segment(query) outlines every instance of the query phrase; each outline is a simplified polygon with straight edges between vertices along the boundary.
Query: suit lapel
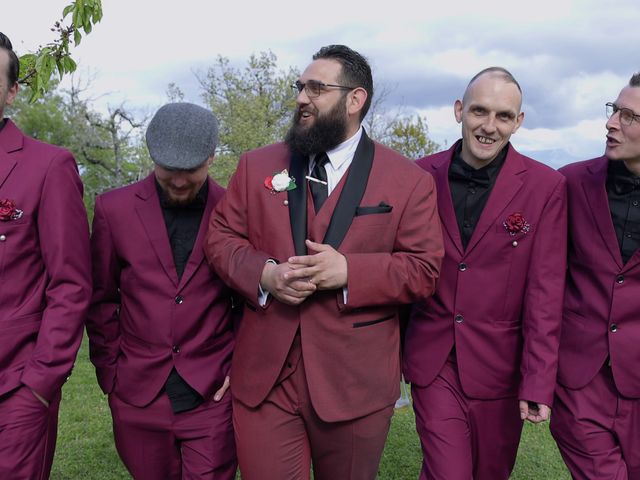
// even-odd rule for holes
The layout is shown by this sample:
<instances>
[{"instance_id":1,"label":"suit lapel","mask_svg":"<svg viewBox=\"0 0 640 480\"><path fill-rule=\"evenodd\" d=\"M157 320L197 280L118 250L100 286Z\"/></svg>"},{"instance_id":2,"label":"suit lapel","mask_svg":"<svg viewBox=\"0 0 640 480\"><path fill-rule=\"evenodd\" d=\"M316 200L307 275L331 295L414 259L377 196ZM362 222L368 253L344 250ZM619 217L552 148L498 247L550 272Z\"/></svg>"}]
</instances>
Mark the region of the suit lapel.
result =
<instances>
[{"instance_id":1,"label":"suit lapel","mask_svg":"<svg viewBox=\"0 0 640 480\"><path fill-rule=\"evenodd\" d=\"M527 170L521 157L510 144L505 161L499 173L486 205L475 228L466 250L467 254L471 252L481 239L496 222L497 217L502 214L507 215L514 212L503 213L518 191L522 188L523 180L521 176Z\"/></svg>"},{"instance_id":2,"label":"suit lapel","mask_svg":"<svg viewBox=\"0 0 640 480\"><path fill-rule=\"evenodd\" d=\"M0 150L0 188L2 186L15 166L16 166L17 162L4 152Z\"/></svg>"},{"instance_id":3,"label":"suit lapel","mask_svg":"<svg viewBox=\"0 0 640 480\"><path fill-rule=\"evenodd\" d=\"M375 148L373 141L369 139L364 130L362 136L356 149L353 160L346 174L347 176L346 180L323 240L323 243L330 245L337 250L349 229L355 215L356 209L360 203L365 192L367 185L374 158Z\"/></svg>"},{"instance_id":4,"label":"suit lapel","mask_svg":"<svg viewBox=\"0 0 640 480\"><path fill-rule=\"evenodd\" d=\"M606 181L608 162L607 157L602 157L600 161L588 168L590 175L586 176L581 184L592 215L604 242L617 265L622 269L623 263L618 241L611 216L606 189Z\"/></svg>"},{"instance_id":5,"label":"suit lapel","mask_svg":"<svg viewBox=\"0 0 640 480\"><path fill-rule=\"evenodd\" d=\"M208 193L206 205L203 214L196 239L193 248L186 265L179 283L179 289L186 285L187 283L197 270L204 259L204 254L203 243L208 230L209 218L214 207L215 201L214 184L210 177L207 177L208 187Z\"/></svg>"},{"instance_id":6,"label":"suit lapel","mask_svg":"<svg viewBox=\"0 0 640 480\"><path fill-rule=\"evenodd\" d=\"M152 172L140 185L141 189L137 192L136 211L143 225L152 246L166 274L177 288L178 282L178 278L168 237L165 223L155 185L154 175Z\"/></svg>"},{"instance_id":7,"label":"suit lapel","mask_svg":"<svg viewBox=\"0 0 640 480\"><path fill-rule=\"evenodd\" d=\"M456 145L454 145L450 150L444 153L439 161L432 164L432 172L438 193L437 197L439 214L443 226L460 255L464 254L460 232L455 213L448 179L448 170Z\"/></svg>"},{"instance_id":8,"label":"suit lapel","mask_svg":"<svg viewBox=\"0 0 640 480\"><path fill-rule=\"evenodd\" d=\"M0 187L2 186L18 162L7 153L10 153L22 149L24 139L23 135L17 127L8 119L6 124L0 133Z\"/></svg>"},{"instance_id":9,"label":"suit lapel","mask_svg":"<svg viewBox=\"0 0 640 480\"><path fill-rule=\"evenodd\" d=\"M305 241L307 234L307 182L305 178L308 168L308 158L296 155L292 155L290 163L290 174L295 180L296 184L296 188L287 192L289 205L290 222L293 239L295 254L299 256L306 255L307 251Z\"/></svg>"}]
</instances>

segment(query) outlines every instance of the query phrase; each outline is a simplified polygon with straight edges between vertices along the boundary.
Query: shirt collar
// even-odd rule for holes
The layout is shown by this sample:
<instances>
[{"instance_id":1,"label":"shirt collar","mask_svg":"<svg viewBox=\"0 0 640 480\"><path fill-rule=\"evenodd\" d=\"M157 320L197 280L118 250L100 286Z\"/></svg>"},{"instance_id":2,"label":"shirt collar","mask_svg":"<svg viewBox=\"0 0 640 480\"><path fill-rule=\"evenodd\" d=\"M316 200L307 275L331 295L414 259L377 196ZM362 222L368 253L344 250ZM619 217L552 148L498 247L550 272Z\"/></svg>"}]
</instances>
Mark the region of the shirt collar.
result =
<instances>
[{"instance_id":1,"label":"shirt collar","mask_svg":"<svg viewBox=\"0 0 640 480\"><path fill-rule=\"evenodd\" d=\"M357 131L353 136L341 143L335 148L325 152L329 158L329 162L334 170L340 169L343 164L348 161L350 162L353 158L358 145L362 136L363 129L361 125ZM316 155L314 153L311 164L315 159Z\"/></svg>"}]
</instances>

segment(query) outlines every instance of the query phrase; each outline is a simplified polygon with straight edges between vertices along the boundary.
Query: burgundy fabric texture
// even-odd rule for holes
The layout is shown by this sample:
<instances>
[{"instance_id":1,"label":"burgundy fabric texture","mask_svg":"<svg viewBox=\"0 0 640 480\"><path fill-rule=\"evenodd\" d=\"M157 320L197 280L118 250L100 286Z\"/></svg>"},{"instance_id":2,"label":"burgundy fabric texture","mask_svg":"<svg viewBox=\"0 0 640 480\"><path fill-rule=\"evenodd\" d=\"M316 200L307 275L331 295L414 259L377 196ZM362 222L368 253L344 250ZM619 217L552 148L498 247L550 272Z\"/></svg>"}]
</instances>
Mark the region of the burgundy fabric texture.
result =
<instances>
[{"instance_id":1,"label":"burgundy fabric texture","mask_svg":"<svg viewBox=\"0 0 640 480\"><path fill-rule=\"evenodd\" d=\"M115 393L109 396L116 447L124 464L136 480L172 480L189 479L234 480L237 468L231 415L232 403L230 392L228 391L220 402L216 402L211 398L193 410L179 413L173 413L167 395L161 394L146 407L138 407L125 403Z\"/></svg>"},{"instance_id":2,"label":"burgundy fabric texture","mask_svg":"<svg viewBox=\"0 0 640 480\"><path fill-rule=\"evenodd\" d=\"M604 366L598 374L585 386L575 390L559 385L556 391L556 400L551 422L551 431L557 443L563 458L573 477L578 480L640 480L640 398L626 398L620 395L615 385L610 367Z\"/></svg>"},{"instance_id":3,"label":"burgundy fabric texture","mask_svg":"<svg viewBox=\"0 0 640 480\"><path fill-rule=\"evenodd\" d=\"M434 381L427 387L412 386L413 405L416 415L416 426L421 442L424 458L420 480L507 480L514 466L522 427L517 397L485 400L469 398L463 391L455 362L448 360Z\"/></svg>"}]
</instances>

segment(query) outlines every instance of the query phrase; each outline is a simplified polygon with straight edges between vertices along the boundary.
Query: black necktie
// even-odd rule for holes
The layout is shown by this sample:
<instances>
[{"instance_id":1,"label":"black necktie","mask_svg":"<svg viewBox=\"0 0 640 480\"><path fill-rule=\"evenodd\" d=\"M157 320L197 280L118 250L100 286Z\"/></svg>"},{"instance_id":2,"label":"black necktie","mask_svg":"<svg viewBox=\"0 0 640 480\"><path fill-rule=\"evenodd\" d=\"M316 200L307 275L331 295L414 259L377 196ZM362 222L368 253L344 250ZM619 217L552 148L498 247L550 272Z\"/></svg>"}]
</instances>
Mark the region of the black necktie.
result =
<instances>
[{"instance_id":1,"label":"black necktie","mask_svg":"<svg viewBox=\"0 0 640 480\"><path fill-rule=\"evenodd\" d=\"M309 185L313 199L315 211L318 212L328 197L328 192L327 175L325 166L329 159L325 152L317 154L315 161L315 165L311 174L312 177L325 183L322 183L311 180Z\"/></svg>"}]
</instances>

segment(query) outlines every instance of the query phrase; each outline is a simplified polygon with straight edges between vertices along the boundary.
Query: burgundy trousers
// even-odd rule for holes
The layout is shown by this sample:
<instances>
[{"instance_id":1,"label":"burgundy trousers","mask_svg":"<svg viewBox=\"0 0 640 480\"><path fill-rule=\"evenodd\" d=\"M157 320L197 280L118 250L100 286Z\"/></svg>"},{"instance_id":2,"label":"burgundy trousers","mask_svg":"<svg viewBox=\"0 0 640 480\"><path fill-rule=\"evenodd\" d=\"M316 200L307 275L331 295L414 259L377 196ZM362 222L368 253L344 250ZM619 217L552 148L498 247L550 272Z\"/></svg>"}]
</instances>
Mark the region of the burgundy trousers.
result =
<instances>
[{"instance_id":1,"label":"burgundy trousers","mask_svg":"<svg viewBox=\"0 0 640 480\"><path fill-rule=\"evenodd\" d=\"M44 480L49 478L55 449L60 398L60 391L56 394L47 408L41 401L36 398L28 387L23 386L0 397L0 480Z\"/></svg>"},{"instance_id":2,"label":"burgundy trousers","mask_svg":"<svg viewBox=\"0 0 640 480\"><path fill-rule=\"evenodd\" d=\"M122 460L135 480L164 480L193 479L230 480L234 479L237 467L231 412L231 396L228 390L220 402L215 402L212 397L193 410L179 413L173 413L167 395L163 392L149 405L141 408L130 405L123 401L114 393L109 396L116 448Z\"/></svg>"},{"instance_id":3,"label":"burgundy trousers","mask_svg":"<svg viewBox=\"0 0 640 480\"><path fill-rule=\"evenodd\" d=\"M241 475L243 480L296 480L309 479L311 463L315 480L372 480L376 478L380 461L393 413L393 405L367 416L344 422L324 422L316 413L310 400L303 360L299 353L292 352L280 380L263 403L256 408L251 408L234 399L233 416Z\"/></svg>"},{"instance_id":4,"label":"burgundy trousers","mask_svg":"<svg viewBox=\"0 0 640 480\"><path fill-rule=\"evenodd\" d=\"M581 389L573 390L557 384L553 414L551 420L551 432L557 443L562 456L574 479L593 480L640 480L640 399L624 398L616 389L610 367L604 366L590 383Z\"/></svg>"},{"instance_id":5,"label":"burgundy trousers","mask_svg":"<svg viewBox=\"0 0 640 480\"><path fill-rule=\"evenodd\" d=\"M429 386L423 387L412 385L413 404L416 417L416 427L421 442L424 459L420 480L507 480L514 466L523 423L520 418L518 398L510 398L491 400L482 400L470 398L463 392L455 360L450 357L437 377Z\"/></svg>"}]
</instances>

